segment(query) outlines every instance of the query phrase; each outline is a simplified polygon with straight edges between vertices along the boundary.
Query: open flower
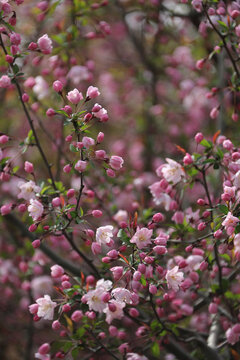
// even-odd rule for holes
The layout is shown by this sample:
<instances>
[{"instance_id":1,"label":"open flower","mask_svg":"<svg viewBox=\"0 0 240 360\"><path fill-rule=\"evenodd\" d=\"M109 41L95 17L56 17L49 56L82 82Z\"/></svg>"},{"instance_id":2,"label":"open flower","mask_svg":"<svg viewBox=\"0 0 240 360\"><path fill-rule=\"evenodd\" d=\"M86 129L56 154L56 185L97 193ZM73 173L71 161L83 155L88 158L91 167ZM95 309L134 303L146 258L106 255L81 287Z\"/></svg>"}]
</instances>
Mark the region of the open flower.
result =
<instances>
[{"instance_id":1,"label":"open flower","mask_svg":"<svg viewBox=\"0 0 240 360\"><path fill-rule=\"evenodd\" d=\"M178 272L179 268L180 267L176 266L172 269L167 271L166 276L166 277L168 288L172 288L174 291L178 291L179 287L181 283L184 279L184 275L183 272Z\"/></svg>"},{"instance_id":2,"label":"open flower","mask_svg":"<svg viewBox=\"0 0 240 360\"><path fill-rule=\"evenodd\" d=\"M43 36L38 39L37 43L42 53L46 54L50 54L52 51L52 40L47 36L49 35L45 34Z\"/></svg>"},{"instance_id":3,"label":"open flower","mask_svg":"<svg viewBox=\"0 0 240 360\"><path fill-rule=\"evenodd\" d=\"M57 303L52 301L49 295L44 295L44 297L42 298L37 299L36 302L38 305L38 311L37 313L38 317L41 317L46 320L52 320L54 315L54 310L57 305Z\"/></svg>"},{"instance_id":4,"label":"open flower","mask_svg":"<svg viewBox=\"0 0 240 360\"><path fill-rule=\"evenodd\" d=\"M146 228L139 229L139 227L135 234L130 241L131 243L135 243L139 249L141 249L152 243L151 237L153 231Z\"/></svg>"},{"instance_id":5,"label":"open flower","mask_svg":"<svg viewBox=\"0 0 240 360\"><path fill-rule=\"evenodd\" d=\"M28 210L30 215L33 219L35 221L39 219L42 216L44 209L43 205L37 200L33 199L30 199L30 205L28 206Z\"/></svg>"},{"instance_id":6,"label":"open flower","mask_svg":"<svg viewBox=\"0 0 240 360\"><path fill-rule=\"evenodd\" d=\"M111 300L109 301L110 307L108 306L107 305L103 312L106 313L106 321L109 325L114 319L120 319L124 316L123 309L125 307L125 303L124 302L120 302L116 300ZM111 305L113 305L113 308L111 308Z\"/></svg>"},{"instance_id":7,"label":"open flower","mask_svg":"<svg viewBox=\"0 0 240 360\"><path fill-rule=\"evenodd\" d=\"M113 226L109 225L107 225L105 226L99 227L96 232L96 239L97 243L102 244L100 245L105 245L110 243L112 239L113 235Z\"/></svg>"},{"instance_id":8,"label":"open flower","mask_svg":"<svg viewBox=\"0 0 240 360\"><path fill-rule=\"evenodd\" d=\"M34 183L36 182L30 181L26 182L19 182L18 184L18 188L21 190L19 194L18 193L18 198L20 199L24 199L28 201L31 199L35 199L36 197L36 193L40 192L41 188Z\"/></svg>"},{"instance_id":9,"label":"open flower","mask_svg":"<svg viewBox=\"0 0 240 360\"><path fill-rule=\"evenodd\" d=\"M167 158L167 160L166 158L167 164L164 164L161 169L163 176L168 182L173 182L171 183L176 184L181 181L182 177L186 176L185 175L181 165L175 161L171 159Z\"/></svg>"}]
</instances>

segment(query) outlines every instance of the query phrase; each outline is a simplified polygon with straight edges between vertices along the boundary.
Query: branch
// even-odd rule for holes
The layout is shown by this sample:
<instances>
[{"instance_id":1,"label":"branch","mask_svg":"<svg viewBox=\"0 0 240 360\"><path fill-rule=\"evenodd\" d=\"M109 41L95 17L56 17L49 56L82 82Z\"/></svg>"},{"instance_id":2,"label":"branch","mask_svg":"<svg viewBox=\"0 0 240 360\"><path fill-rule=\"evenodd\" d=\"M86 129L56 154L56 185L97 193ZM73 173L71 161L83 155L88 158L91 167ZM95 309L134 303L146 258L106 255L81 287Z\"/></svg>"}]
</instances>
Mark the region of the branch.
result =
<instances>
[{"instance_id":1,"label":"branch","mask_svg":"<svg viewBox=\"0 0 240 360\"><path fill-rule=\"evenodd\" d=\"M56 252L52 250L46 245L42 243L41 242L40 249L46 255L53 261L59 265L60 265L71 273L76 276L79 276L81 272L81 269L59 256ZM33 241L37 238L32 234L34 233L29 232L25 225L14 215L12 214L8 214L3 217L4 220L8 222L12 226L10 227L14 226L20 230L22 235L28 238L32 241Z\"/></svg>"}]
</instances>

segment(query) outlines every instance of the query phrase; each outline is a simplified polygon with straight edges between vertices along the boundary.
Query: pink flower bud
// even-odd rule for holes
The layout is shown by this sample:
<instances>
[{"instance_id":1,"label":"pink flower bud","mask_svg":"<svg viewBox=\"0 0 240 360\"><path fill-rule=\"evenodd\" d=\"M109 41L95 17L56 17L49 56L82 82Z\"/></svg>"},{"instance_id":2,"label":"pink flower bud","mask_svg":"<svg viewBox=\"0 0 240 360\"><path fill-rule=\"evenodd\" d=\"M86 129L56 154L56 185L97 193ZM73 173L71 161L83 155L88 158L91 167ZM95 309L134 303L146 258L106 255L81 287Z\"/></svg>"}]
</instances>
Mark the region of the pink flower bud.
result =
<instances>
[{"instance_id":1,"label":"pink flower bud","mask_svg":"<svg viewBox=\"0 0 240 360\"><path fill-rule=\"evenodd\" d=\"M12 208L12 204L6 204L2 206L0 210L1 211L1 215L4 216L10 213Z\"/></svg>"},{"instance_id":2,"label":"pink flower bud","mask_svg":"<svg viewBox=\"0 0 240 360\"><path fill-rule=\"evenodd\" d=\"M52 329L56 331L60 329L61 327L61 325L59 321L57 320L55 320L52 324Z\"/></svg>"},{"instance_id":3,"label":"pink flower bud","mask_svg":"<svg viewBox=\"0 0 240 360\"><path fill-rule=\"evenodd\" d=\"M156 254L161 255L163 255L167 253L167 248L164 246L163 246L158 245L154 247L153 250Z\"/></svg>"},{"instance_id":4,"label":"pink flower bud","mask_svg":"<svg viewBox=\"0 0 240 360\"><path fill-rule=\"evenodd\" d=\"M217 304L211 302L209 305L208 310L210 314L216 314L218 312L218 308Z\"/></svg>"},{"instance_id":5,"label":"pink flower bud","mask_svg":"<svg viewBox=\"0 0 240 360\"><path fill-rule=\"evenodd\" d=\"M91 113L87 113L84 117L84 121L85 123L89 122L92 118L93 117Z\"/></svg>"},{"instance_id":6,"label":"pink flower bud","mask_svg":"<svg viewBox=\"0 0 240 360\"><path fill-rule=\"evenodd\" d=\"M185 249L185 251L189 253L192 252L193 246L192 245L188 245Z\"/></svg>"},{"instance_id":7,"label":"pink flower bud","mask_svg":"<svg viewBox=\"0 0 240 360\"><path fill-rule=\"evenodd\" d=\"M75 88L75 89L69 92L68 91L67 98L72 104L78 104L83 98L83 97L82 93L78 91L79 90Z\"/></svg>"},{"instance_id":8,"label":"pink flower bud","mask_svg":"<svg viewBox=\"0 0 240 360\"><path fill-rule=\"evenodd\" d=\"M39 354L44 355L45 355L50 351L50 347L49 343L45 343L41 345L38 350Z\"/></svg>"},{"instance_id":9,"label":"pink flower bud","mask_svg":"<svg viewBox=\"0 0 240 360\"><path fill-rule=\"evenodd\" d=\"M54 109L50 108L46 111L46 115L50 117L54 116L56 113Z\"/></svg>"},{"instance_id":10,"label":"pink flower bud","mask_svg":"<svg viewBox=\"0 0 240 360\"><path fill-rule=\"evenodd\" d=\"M63 169L64 173L69 173L71 170L71 166L72 165L69 164L65 165Z\"/></svg>"},{"instance_id":11,"label":"pink flower bud","mask_svg":"<svg viewBox=\"0 0 240 360\"><path fill-rule=\"evenodd\" d=\"M62 307L62 311L65 312L69 312L71 310L71 306L68 304L64 304Z\"/></svg>"},{"instance_id":12,"label":"pink flower bud","mask_svg":"<svg viewBox=\"0 0 240 360\"><path fill-rule=\"evenodd\" d=\"M110 294L106 292L107 293L103 293L103 295L101 297L101 302L102 300L105 304L106 303L111 299L111 295Z\"/></svg>"},{"instance_id":13,"label":"pink flower bud","mask_svg":"<svg viewBox=\"0 0 240 360\"><path fill-rule=\"evenodd\" d=\"M97 138L97 143L101 143L104 139L104 133L103 132L99 132Z\"/></svg>"},{"instance_id":14,"label":"pink flower bud","mask_svg":"<svg viewBox=\"0 0 240 360\"><path fill-rule=\"evenodd\" d=\"M71 320L74 322L80 322L83 316L83 314L81 310L77 310L73 312L71 316Z\"/></svg>"},{"instance_id":15,"label":"pink flower bud","mask_svg":"<svg viewBox=\"0 0 240 360\"><path fill-rule=\"evenodd\" d=\"M192 156L188 153L187 152L183 159L184 166L185 165L189 165L193 163L193 161Z\"/></svg>"},{"instance_id":16,"label":"pink flower bud","mask_svg":"<svg viewBox=\"0 0 240 360\"><path fill-rule=\"evenodd\" d=\"M206 261L202 261L200 264L200 267L199 267L201 271L203 271L207 270L208 266L208 263Z\"/></svg>"},{"instance_id":17,"label":"pink flower bud","mask_svg":"<svg viewBox=\"0 0 240 360\"><path fill-rule=\"evenodd\" d=\"M107 169L106 174L110 177L114 178L116 176L115 172L111 169Z\"/></svg>"},{"instance_id":18,"label":"pink flower bud","mask_svg":"<svg viewBox=\"0 0 240 360\"><path fill-rule=\"evenodd\" d=\"M139 315L139 311L135 308L130 308L129 311L130 316L134 317L138 317Z\"/></svg>"},{"instance_id":19,"label":"pink flower bud","mask_svg":"<svg viewBox=\"0 0 240 360\"><path fill-rule=\"evenodd\" d=\"M101 253L101 245L99 243L93 242L91 246L92 253L95 255L97 255Z\"/></svg>"},{"instance_id":20,"label":"pink flower bud","mask_svg":"<svg viewBox=\"0 0 240 360\"><path fill-rule=\"evenodd\" d=\"M44 35L38 39L37 43L39 48L42 53L46 54L50 54L52 51L52 41L48 36L46 33L45 35Z\"/></svg>"},{"instance_id":21,"label":"pink flower bud","mask_svg":"<svg viewBox=\"0 0 240 360\"><path fill-rule=\"evenodd\" d=\"M228 150L232 150L233 149L233 145L231 141L227 139L225 140L224 140L222 145L223 145L224 148Z\"/></svg>"},{"instance_id":22,"label":"pink flower bud","mask_svg":"<svg viewBox=\"0 0 240 360\"><path fill-rule=\"evenodd\" d=\"M205 204L205 200L200 198L200 199L197 200L197 204L200 206L204 206Z\"/></svg>"},{"instance_id":23,"label":"pink flower bud","mask_svg":"<svg viewBox=\"0 0 240 360\"><path fill-rule=\"evenodd\" d=\"M219 113L219 111L217 107L215 107L211 110L210 115L210 116L212 119L216 119L218 117Z\"/></svg>"},{"instance_id":24,"label":"pink flower bud","mask_svg":"<svg viewBox=\"0 0 240 360\"><path fill-rule=\"evenodd\" d=\"M112 326L109 326L109 334L112 336L116 337L118 334L118 329L114 326L110 325Z\"/></svg>"},{"instance_id":25,"label":"pink flower bud","mask_svg":"<svg viewBox=\"0 0 240 360\"><path fill-rule=\"evenodd\" d=\"M38 311L38 304L34 303L34 304L29 305L29 312L32 314L36 314Z\"/></svg>"},{"instance_id":26,"label":"pink flower bud","mask_svg":"<svg viewBox=\"0 0 240 360\"><path fill-rule=\"evenodd\" d=\"M111 303L110 304L109 302L108 307L111 312L115 312L117 308L115 304Z\"/></svg>"},{"instance_id":27,"label":"pink flower bud","mask_svg":"<svg viewBox=\"0 0 240 360\"><path fill-rule=\"evenodd\" d=\"M149 288L149 292L153 295L155 295L157 292L157 287L154 285L150 284Z\"/></svg>"},{"instance_id":28,"label":"pink flower bud","mask_svg":"<svg viewBox=\"0 0 240 360\"><path fill-rule=\"evenodd\" d=\"M19 212L24 213L27 209L27 205L25 204L20 204L18 207Z\"/></svg>"},{"instance_id":29,"label":"pink flower bud","mask_svg":"<svg viewBox=\"0 0 240 360\"><path fill-rule=\"evenodd\" d=\"M35 232L37 229L37 225L35 224L31 224L28 229L30 232Z\"/></svg>"},{"instance_id":30,"label":"pink flower bud","mask_svg":"<svg viewBox=\"0 0 240 360\"><path fill-rule=\"evenodd\" d=\"M29 100L29 95L26 93L25 92L22 96L22 101L24 102L28 102Z\"/></svg>"},{"instance_id":31,"label":"pink flower bud","mask_svg":"<svg viewBox=\"0 0 240 360\"><path fill-rule=\"evenodd\" d=\"M87 90L86 97L91 99L95 98L100 95L100 93L97 87L89 86Z\"/></svg>"},{"instance_id":32,"label":"pink flower bud","mask_svg":"<svg viewBox=\"0 0 240 360\"><path fill-rule=\"evenodd\" d=\"M200 222L202 223L199 223L198 227L197 227L199 231L203 231L206 227L206 224L204 222Z\"/></svg>"},{"instance_id":33,"label":"pink flower bud","mask_svg":"<svg viewBox=\"0 0 240 360\"><path fill-rule=\"evenodd\" d=\"M61 277L64 273L64 269L61 266L57 265L53 265L51 268L51 275L53 278L57 278Z\"/></svg>"},{"instance_id":34,"label":"pink flower bud","mask_svg":"<svg viewBox=\"0 0 240 360\"><path fill-rule=\"evenodd\" d=\"M74 197L75 193L75 190L73 189L69 189L67 192L67 197L70 198Z\"/></svg>"},{"instance_id":35,"label":"pink flower bud","mask_svg":"<svg viewBox=\"0 0 240 360\"><path fill-rule=\"evenodd\" d=\"M37 49L38 45L36 43L32 42L31 42L28 47L28 50L33 51Z\"/></svg>"},{"instance_id":36,"label":"pink flower bud","mask_svg":"<svg viewBox=\"0 0 240 360\"><path fill-rule=\"evenodd\" d=\"M5 58L8 63L11 64L14 62L14 57L13 57L10 55L6 55L6 57Z\"/></svg>"},{"instance_id":37,"label":"pink flower bud","mask_svg":"<svg viewBox=\"0 0 240 360\"><path fill-rule=\"evenodd\" d=\"M33 164L27 161L25 161L24 166L24 170L28 173L33 173L34 172L34 168Z\"/></svg>"},{"instance_id":38,"label":"pink flower bud","mask_svg":"<svg viewBox=\"0 0 240 360\"><path fill-rule=\"evenodd\" d=\"M240 334L240 324L239 323L235 324L232 328L233 332L237 334Z\"/></svg>"},{"instance_id":39,"label":"pink flower bud","mask_svg":"<svg viewBox=\"0 0 240 360\"><path fill-rule=\"evenodd\" d=\"M110 269L111 272L112 270L114 280L117 281L122 277L123 273L123 267L121 266L117 266Z\"/></svg>"},{"instance_id":40,"label":"pink flower bud","mask_svg":"<svg viewBox=\"0 0 240 360\"><path fill-rule=\"evenodd\" d=\"M79 160L75 165L74 169L75 168L79 173L80 171L80 173L85 171L87 164L87 162L85 161Z\"/></svg>"},{"instance_id":41,"label":"pink flower bud","mask_svg":"<svg viewBox=\"0 0 240 360\"><path fill-rule=\"evenodd\" d=\"M201 70L203 67L206 61L206 59L201 59L197 61L196 64L196 69Z\"/></svg>"},{"instance_id":42,"label":"pink flower bud","mask_svg":"<svg viewBox=\"0 0 240 360\"><path fill-rule=\"evenodd\" d=\"M231 13L231 17L234 19L236 19L240 14L240 12L237 10L233 10Z\"/></svg>"},{"instance_id":43,"label":"pink flower bud","mask_svg":"<svg viewBox=\"0 0 240 360\"><path fill-rule=\"evenodd\" d=\"M164 215L161 213L157 213L153 215L152 221L156 223L161 222L164 220Z\"/></svg>"},{"instance_id":44,"label":"pink flower bud","mask_svg":"<svg viewBox=\"0 0 240 360\"><path fill-rule=\"evenodd\" d=\"M0 138L0 144L6 144L8 142L9 138L7 135L1 135Z\"/></svg>"},{"instance_id":45,"label":"pink flower bud","mask_svg":"<svg viewBox=\"0 0 240 360\"><path fill-rule=\"evenodd\" d=\"M93 216L97 218L101 217L103 215L101 210L93 210L92 213Z\"/></svg>"},{"instance_id":46,"label":"pink flower bud","mask_svg":"<svg viewBox=\"0 0 240 360\"><path fill-rule=\"evenodd\" d=\"M59 92L61 92L63 88L63 85L61 81L57 80L55 82L54 80L53 87L54 91Z\"/></svg>"},{"instance_id":47,"label":"pink flower bud","mask_svg":"<svg viewBox=\"0 0 240 360\"><path fill-rule=\"evenodd\" d=\"M41 243L39 239L37 239L33 241L32 244L33 248L35 248L35 249L40 247Z\"/></svg>"},{"instance_id":48,"label":"pink flower bud","mask_svg":"<svg viewBox=\"0 0 240 360\"><path fill-rule=\"evenodd\" d=\"M8 88L11 84L11 80L7 75L3 75L2 77L1 75L0 82L0 88Z\"/></svg>"},{"instance_id":49,"label":"pink flower bud","mask_svg":"<svg viewBox=\"0 0 240 360\"><path fill-rule=\"evenodd\" d=\"M111 156L110 161L109 163L111 167L115 170L120 170L122 168L124 161L122 158L123 157L117 156Z\"/></svg>"},{"instance_id":50,"label":"pink flower bud","mask_svg":"<svg viewBox=\"0 0 240 360\"><path fill-rule=\"evenodd\" d=\"M103 257L102 260L103 263L110 263L112 259L111 258L106 256L107 257Z\"/></svg>"},{"instance_id":51,"label":"pink flower bud","mask_svg":"<svg viewBox=\"0 0 240 360\"><path fill-rule=\"evenodd\" d=\"M96 318L96 314L92 311L91 312L87 312L86 314L89 319L94 320Z\"/></svg>"},{"instance_id":52,"label":"pink flower bud","mask_svg":"<svg viewBox=\"0 0 240 360\"><path fill-rule=\"evenodd\" d=\"M95 150L95 155L97 159L102 160L104 160L106 157L106 152L103 150L97 150L96 152Z\"/></svg>"},{"instance_id":53,"label":"pink flower bud","mask_svg":"<svg viewBox=\"0 0 240 360\"><path fill-rule=\"evenodd\" d=\"M53 207L59 207L61 204L61 199L58 197L56 197L52 199L52 203Z\"/></svg>"},{"instance_id":54,"label":"pink flower bud","mask_svg":"<svg viewBox=\"0 0 240 360\"><path fill-rule=\"evenodd\" d=\"M133 275L133 279L136 281L139 281L141 279L142 273L141 275L140 271L135 271Z\"/></svg>"},{"instance_id":55,"label":"pink flower bud","mask_svg":"<svg viewBox=\"0 0 240 360\"><path fill-rule=\"evenodd\" d=\"M88 148L86 149L90 148L90 147L95 145L95 143L94 139L90 138L92 137L86 137L85 135L82 139L82 142L85 148Z\"/></svg>"},{"instance_id":56,"label":"pink flower bud","mask_svg":"<svg viewBox=\"0 0 240 360\"><path fill-rule=\"evenodd\" d=\"M118 256L118 251L114 249L110 251L107 253L107 256L113 259L116 259Z\"/></svg>"},{"instance_id":57,"label":"pink flower bud","mask_svg":"<svg viewBox=\"0 0 240 360\"><path fill-rule=\"evenodd\" d=\"M204 138L203 134L199 132L199 134L198 132L195 136L195 141L199 144Z\"/></svg>"}]
</instances>

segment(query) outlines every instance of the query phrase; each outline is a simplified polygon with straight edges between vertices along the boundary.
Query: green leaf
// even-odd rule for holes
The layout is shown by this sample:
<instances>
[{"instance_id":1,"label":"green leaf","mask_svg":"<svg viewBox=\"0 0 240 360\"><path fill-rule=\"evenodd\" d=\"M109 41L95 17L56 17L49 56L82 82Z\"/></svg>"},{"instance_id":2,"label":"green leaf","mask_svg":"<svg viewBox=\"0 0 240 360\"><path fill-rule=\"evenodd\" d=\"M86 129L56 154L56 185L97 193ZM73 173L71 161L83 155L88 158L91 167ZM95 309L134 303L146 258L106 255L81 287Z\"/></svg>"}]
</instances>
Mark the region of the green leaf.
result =
<instances>
[{"instance_id":1,"label":"green leaf","mask_svg":"<svg viewBox=\"0 0 240 360\"><path fill-rule=\"evenodd\" d=\"M226 215L227 215L229 211L227 206L221 204L219 205L218 206L220 211L224 213Z\"/></svg>"},{"instance_id":2,"label":"green leaf","mask_svg":"<svg viewBox=\"0 0 240 360\"><path fill-rule=\"evenodd\" d=\"M153 356L157 357L157 359L160 355L160 350L158 342L154 342L151 347L151 349Z\"/></svg>"},{"instance_id":3,"label":"green leaf","mask_svg":"<svg viewBox=\"0 0 240 360\"><path fill-rule=\"evenodd\" d=\"M146 280L144 275L142 275L140 280L142 285L145 286L146 286Z\"/></svg>"},{"instance_id":4,"label":"green leaf","mask_svg":"<svg viewBox=\"0 0 240 360\"><path fill-rule=\"evenodd\" d=\"M71 213L70 211L70 215L73 217L71 218L77 218L78 216L77 212L76 211L72 211Z\"/></svg>"},{"instance_id":5,"label":"green leaf","mask_svg":"<svg viewBox=\"0 0 240 360\"><path fill-rule=\"evenodd\" d=\"M70 151L78 153L76 152L79 152L79 149L78 149L72 144L71 143L69 147Z\"/></svg>"},{"instance_id":6,"label":"green leaf","mask_svg":"<svg viewBox=\"0 0 240 360\"><path fill-rule=\"evenodd\" d=\"M209 141L205 139L203 139L200 143L201 145L209 149L211 149L213 144Z\"/></svg>"},{"instance_id":7,"label":"green leaf","mask_svg":"<svg viewBox=\"0 0 240 360\"><path fill-rule=\"evenodd\" d=\"M219 20L217 21L219 25L220 25L223 30L227 30L228 32L228 26L222 21Z\"/></svg>"}]
</instances>

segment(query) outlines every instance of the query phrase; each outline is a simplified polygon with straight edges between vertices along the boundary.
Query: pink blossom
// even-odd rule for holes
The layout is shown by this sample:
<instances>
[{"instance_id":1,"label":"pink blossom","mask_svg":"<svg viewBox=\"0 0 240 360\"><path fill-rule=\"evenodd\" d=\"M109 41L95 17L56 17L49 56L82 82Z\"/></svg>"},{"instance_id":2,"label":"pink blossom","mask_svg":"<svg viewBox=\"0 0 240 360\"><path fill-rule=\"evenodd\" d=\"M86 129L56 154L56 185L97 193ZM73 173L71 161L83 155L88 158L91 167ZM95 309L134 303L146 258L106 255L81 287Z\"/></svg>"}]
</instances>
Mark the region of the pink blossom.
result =
<instances>
[{"instance_id":1,"label":"pink blossom","mask_svg":"<svg viewBox=\"0 0 240 360\"><path fill-rule=\"evenodd\" d=\"M47 36L49 35L45 34L43 36L39 38L37 42L38 46L42 53L46 54L50 54L51 53L53 48L52 45L52 40Z\"/></svg>"},{"instance_id":2,"label":"pink blossom","mask_svg":"<svg viewBox=\"0 0 240 360\"><path fill-rule=\"evenodd\" d=\"M113 217L113 219L119 223L120 225L122 222L126 222L128 218L128 214L127 211L123 210L119 210Z\"/></svg>"},{"instance_id":3,"label":"pink blossom","mask_svg":"<svg viewBox=\"0 0 240 360\"><path fill-rule=\"evenodd\" d=\"M109 225L107 225L105 226L99 227L96 231L96 241L101 245L105 245L110 243L112 239L113 235L113 226Z\"/></svg>"},{"instance_id":4,"label":"pink blossom","mask_svg":"<svg viewBox=\"0 0 240 360\"><path fill-rule=\"evenodd\" d=\"M167 164L164 164L161 169L163 176L168 182L172 182L174 185L181 181L184 176L185 178L185 175L184 170L183 170L181 165L175 161L171 159L167 158L167 160L166 158Z\"/></svg>"},{"instance_id":5,"label":"pink blossom","mask_svg":"<svg viewBox=\"0 0 240 360\"><path fill-rule=\"evenodd\" d=\"M87 164L87 162L85 161L79 160L75 165L75 167L74 167L77 171L82 172L84 172L86 168Z\"/></svg>"},{"instance_id":6,"label":"pink blossom","mask_svg":"<svg viewBox=\"0 0 240 360\"><path fill-rule=\"evenodd\" d=\"M163 191L161 185L161 180L160 182L156 182L150 186L149 187L151 193L153 197L153 199L156 205L163 205L166 211L169 211L170 209L170 205L172 200L170 196L166 193L163 193Z\"/></svg>"},{"instance_id":7,"label":"pink blossom","mask_svg":"<svg viewBox=\"0 0 240 360\"><path fill-rule=\"evenodd\" d=\"M228 212L228 213L225 219L222 223L222 224L225 228L227 232L229 228L235 228L239 221L239 219L237 217L233 216L231 212Z\"/></svg>"},{"instance_id":8,"label":"pink blossom","mask_svg":"<svg viewBox=\"0 0 240 360\"><path fill-rule=\"evenodd\" d=\"M117 302L119 301L112 299L114 300L110 300L109 305L108 307L107 305L103 312L106 313L106 321L109 325L114 319L120 319L124 316L123 309L125 307L125 303L123 302ZM111 309L111 307L109 308L110 305L114 305Z\"/></svg>"},{"instance_id":9,"label":"pink blossom","mask_svg":"<svg viewBox=\"0 0 240 360\"><path fill-rule=\"evenodd\" d=\"M114 281L117 281L122 277L123 273L123 267L121 266L115 266L117 267L113 267L109 270L112 271L113 275Z\"/></svg>"},{"instance_id":10,"label":"pink blossom","mask_svg":"<svg viewBox=\"0 0 240 360\"><path fill-rule=\"evenodd\" d=\"M7 75L3 75L2 77L1 75L0 82L0 88L8 88L11 84L11 80Z\"/></svg>"},{"instance_id":11,"label":"pink blossom","mask_svg":"<svg viewBox=\"0 0 240 360\"><path fill-rule=\"evenodd\" d=\"M178 266L176 266L170 270L167 271L166 276L166 277L168 288L172 288L174 291L178 291L179 287L183 281L184 280L184 276L183 272L180 272Z\"/></svg>"},{"instance_id":12,"label":"pink blossom","mask_svg":"<svg viewBox=\"0 0 240 360\"><path fill-rule=\"evenodd\" d=\"M117 156L111 156L109 163L111 167L115 170L120 170L122 168L124 161L122 158L123 157Z\"/></svg>"},{"instance_id":13,"label":"pink blossom","mask_svg":"<svg viewBox=\"0 0 240 360\"><path fill-rule=\"evenodd\" d=\"M119 302L124 302L128 304L132 304L131 296L132 296L131 292L128 290L127 289L118 287L118 288L113 289L111 293L114 298Z\"/></svg>"},{"instance_id":14,"label":"pink blossom","mask_svg":"<svg viewBox=\"0 0 240 360\"><path fill-rule=\"evenodd\" d=\"M83 98L83 97L82 93L78 91L79 90L75 88L75 89L69 92L68 91L67 98L72 104L78 104Z\"/></svg>"},{"instance_id":15,"label":"pink blossom","mask_svg":"<svg viewBox=\"0 0 240 360\"><path fill-rule=\"evenodd\" d=\"M44 295L44 297L42 298L37 299L36 302L38 305L38 310L37 314L40 318L41 317L46 320L52 320L54 315L54 310L57 305L57 303L52 301L49 295Z\"/></svg>"},{"instance_id":16,"label":"pink blossom","mask_svg":"<svg viewBox=\"0 0 240 360\"><path fill-rule=\"evenodd\" d=\"M85 148L88 148L86 149L90 148L90 147L95 145L95 142L93 138L84 136L82 139L82 142Z\"/></svg>"},{"instance_id":17,"label":"pink blossom","mask_svg":"<svg viewBox=\"0 0 240 360\"><path fill-rule=\"evenodd\" d=\"M51 268L51 275L53 278L57 278L61 277L64 273L64 269L60 266L56 264L57 265L53 265Z\"/></svg>"},{"instance_id":18,"label":"pink blossom","mask_svg":"<svg viewBox=\"0 0 240 360\"><path fill-rule=\"evenodd\" d=\"M154 230L150 230L146 228L139 229L139 227L136 232L133 237L132 237L130 241L131 243L135 243L139 249L141 249L152 243L152 239L151 238L153 231Z\"/></svg>"},{"instance_id":19,"label":"pink blossom","mask_svg":"<svg viewBox=\"0 0 240 360\"><path fill-rule=\"evenodd\" d=\"M100 95L100 93L97 87L89 86L87 90L86 97L89 97L91 99L95 98Z\"/></svg>"},{"instance_id":20,"label":"pink blossom","mask_svg":"<svg viewBox=\"0 0 240 360\"><path fill-rule=\"evenodd\" d=\"M31 199L35 199L36 197L36 193L39 193L41 189L40 187L35 184L35 182L31 181L27 182L19 182L18 185L19 190L20 188L20 193L18 194L18 198L21 199L27 200L28 201Z\"/></svg>"},{"instance_id":21,"label":"pink blossom","mask_svg":"<svg viewBox=\"0 0 240 360\"><path fill-rule=\"evenodd\" d=\"M238 343L239 338L239 334L235 333L232 328L229 328L226 332L226 336L227 342L231 344L232 345L234 345L237 341Z\"/></svg>"},{"instance_id":22,"label":"pink blossom","mask_svg":"<svg viewBox=\"0 0 240 360\"><path fill-rule=\"evenodd\" d=\"M33 173L34 172L34 168L33 164L27 161L25 161L24 166L24 170L28 173Z\"/></svg>"},{"instance_id":23,"label":"pink blossom","mask_svg":"<svg viewBox=\"0 0 240 360\"><path fill-rule=\"evenodd\" d=\"M30 215L33 219L35 221L39 219L42 216L44 209L43 205L37 200L33 199L30 199L30 205L28 206L28 210Z\"/></svg>"},{"instance_id":24,"label":"pink blossom","mask_svg":"<svg viewBox=\"0 0 240 360\"><path fill-rule=\"evenodd\" d=\"M136 353L127 353L127 360L148 360L148 358L146 356L140 355Z\"/></svg>"},{"instance_id":25,"label":"pink blossom","mask_svg":"<svg viewBox=\"0 0 240 360\"><path fill-rule=\"evenodd\" d=\"M1 211L1 215L4 216L10 213L12 208L12 204L6 204L2 206L0 210Z\"/></svg>"}]
</instances>

